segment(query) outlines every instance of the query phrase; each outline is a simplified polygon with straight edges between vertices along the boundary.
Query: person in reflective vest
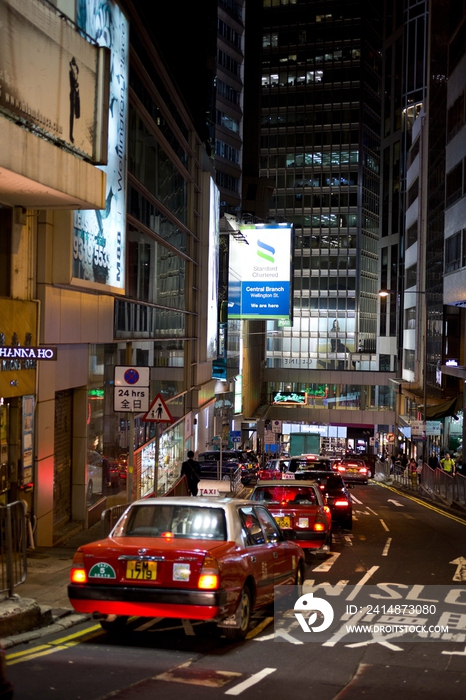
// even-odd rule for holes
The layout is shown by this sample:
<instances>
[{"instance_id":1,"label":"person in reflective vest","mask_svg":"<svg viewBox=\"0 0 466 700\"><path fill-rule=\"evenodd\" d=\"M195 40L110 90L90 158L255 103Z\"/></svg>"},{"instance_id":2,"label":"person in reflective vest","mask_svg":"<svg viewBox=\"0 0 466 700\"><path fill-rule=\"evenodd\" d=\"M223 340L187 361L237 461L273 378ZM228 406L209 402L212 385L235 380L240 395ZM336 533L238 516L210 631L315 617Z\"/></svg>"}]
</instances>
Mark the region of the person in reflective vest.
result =
<instances>
[{"instance_id":1,"label":"person in reflective vest","mask_svg":"<svg viewBox=\"0 0 466 700\"><path fill-rule=\"evenodd\" d=\"M450 458L450 454L446 453L445 457L440 460L440 463L443 470L447 473L451 475L453 475L453 474L455 470L455 464L454 460Z\"/></svg>"}]
</instances>

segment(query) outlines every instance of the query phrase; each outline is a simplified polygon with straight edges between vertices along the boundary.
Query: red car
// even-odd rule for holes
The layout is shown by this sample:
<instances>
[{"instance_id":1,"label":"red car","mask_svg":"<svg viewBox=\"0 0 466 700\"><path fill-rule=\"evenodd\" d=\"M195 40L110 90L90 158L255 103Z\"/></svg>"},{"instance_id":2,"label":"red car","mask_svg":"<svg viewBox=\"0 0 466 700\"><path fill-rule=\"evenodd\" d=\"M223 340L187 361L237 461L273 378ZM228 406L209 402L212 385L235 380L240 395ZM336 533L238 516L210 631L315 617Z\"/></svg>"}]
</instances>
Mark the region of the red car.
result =
<instances>
[{"instance_id":1,"label":"red car","mask_svg":"<svg viewBox=\"0 0 466 700\"><path fill-rule=\"evenodd\" d=\"M270 480L274 479L280 480L282 477L282 473L287 471L289 468L290 460L288 457L283 459L274 459L270 460L265 464L263 468L259 469L257 476L257 481Z\"/></svg>"},{"instance_id":2,"label":"red car","mask_svg":"<svg viewBox=\"0 0 466 700\"><path fill-rule=\"evenodd\" d=\"M229 639L243 639L247 634L253 609L271 604L274 598L274 587L283 584L300 585L304 579L304 552L298 544L288 540L264 505L243 500L206 498L165 498L141 500L131 504L120 519L108 538L79 547L74 557L68 589L69 601L78 612L92 613L106 630L121 630L129 616L160 617L215 621Z\"/></svg>"},{"instance_id":3,"label":"red car","mask_svg":"<svg viewBox=\"0 0 466 700\"><path fill-rule=\"evenodd\" d=\"M331 544L331 529L332 521L330 508L326 505L316 482L288 479L278 483L273 481L263 482L255 487L251 495L251 500L265 504L282 530L294 530L297 542L302 548L321 549Z\"/></svg>"}]
</instances>

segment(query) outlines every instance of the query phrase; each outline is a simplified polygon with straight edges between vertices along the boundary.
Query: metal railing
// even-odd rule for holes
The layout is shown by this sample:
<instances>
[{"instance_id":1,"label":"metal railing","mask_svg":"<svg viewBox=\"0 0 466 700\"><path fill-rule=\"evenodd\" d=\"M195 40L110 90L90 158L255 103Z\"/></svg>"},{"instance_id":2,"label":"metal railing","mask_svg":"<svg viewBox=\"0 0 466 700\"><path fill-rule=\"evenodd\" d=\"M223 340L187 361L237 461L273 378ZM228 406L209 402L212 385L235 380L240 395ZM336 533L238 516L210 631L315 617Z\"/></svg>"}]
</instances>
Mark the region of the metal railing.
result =
<instances>
[{"instance_id":1,"label":"metal railing","mask_svg":"<svg viewBox=\"0 0 466 700\"><path fill-rule=\"evenodd\" d=\"M27 508L24 501L16 501L5 506L0 506L0 568L1 582L0 593L7 593L11 598L14 588L26 580L27 568L27 539L28 535L27 520Z\"/></svg>"},{"instance_id":2,"label":"metal railing","mask_svg":"<svg viewBox=\"0 0 466 700\"><path fill-rule=\"evenodd\" d=\"M458 473L451 475L440 468L432 469L428 464L424 462L420 474L412 473L406 468L404 469L396 465L392 469L387 462L377 462L375 472L376 479L384 481L389 481L409 489L429 494L437 497L443 502L448 505L455 503L466 507L466 477Z\"/></svg>"}]
</instances>

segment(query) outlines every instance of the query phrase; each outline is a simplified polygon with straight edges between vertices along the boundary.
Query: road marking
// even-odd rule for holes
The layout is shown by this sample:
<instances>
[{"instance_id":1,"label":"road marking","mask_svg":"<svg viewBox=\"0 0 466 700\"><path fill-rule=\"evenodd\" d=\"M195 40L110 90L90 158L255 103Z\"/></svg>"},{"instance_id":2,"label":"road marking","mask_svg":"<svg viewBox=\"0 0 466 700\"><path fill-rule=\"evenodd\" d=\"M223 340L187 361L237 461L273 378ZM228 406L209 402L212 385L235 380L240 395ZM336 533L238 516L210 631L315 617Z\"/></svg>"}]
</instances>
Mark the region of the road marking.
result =
<instances>
[{"instance_id":1,"label":"road marking","mask_svg":"<svg viewBox=\"0 0 466 700\"><path fill-rule=\"evenodd\" d=\"M387 539L387 540L382 553L382 556L388 556L388 552L391 544L392 539L391 537Z\"/></svg>"},{"instance_id":2,"label":"road marking","mask_svg":"<svg viewBox=\"0 0 466 700\"><path fill-rule=\"evenodd\" d=\"M450 564L456 564L457 568L453 577L452 581L466 581L466 559L461 556L450 562Z\"/></svg>"},{"instance_id":3,"label":"road marking","mask_svg":"<svg viewBox=\"0 0 466 700\"><path fill-rule=\"evenodd\" d=\"M251 639L255 637L267 627L274 619L273 617L267 617L255 627L246 635L246 639Z\"/></svg>"},{"instance_id":4,"label":"road marking","mask_svg":"<svg viewBox=\"0 0 466 700\"><path fill-rule=\"evenodd\" d=\"M385 530L388 531L389 531L389 528L386 524L383 519L380 519L380 522Z\"/></svg>"},{"instance_id":5,"label":"road marking","mask_svg":"<svg viewBox=\"0 0 466 700\"><path fill-rule=\"evenodd\" d=\"M192 660L173 668L154 677L154 680L160 680L164 681L215 688L219 688L227 684L244 676L244 674L239 672L221 671L216 671L195 666L191 666Z\"/></svg>"},{"instance_id":6,"label":"road marking","mask_svg":"<svg viewBox=\"0 0 466 700\"><path fill-rule=\"evenodd\" d=\"M155 625L163 619L162 617L157 617L152 619L151 619L147 622L136 628L135 629L134 631L139 631L137 632L144 631L148 629L149 629Z\"/></svg>"},{"instance_id":7,"label":"road marking","mask_svg":"<svg viewBox=\"0 0 466 700\"><path fill-rule=\"evenodd\" d=\"M377 513L369 507L367 507L367 510L374 514L374 515L378 516L378 513Z\"/></svg>"},{"instance_id":8,"label":"road marking","mask_svg":"<svg viewBox=\"0 0 466 700\"><path fill-rule=\"evenodd\" d=\"M362 501L358 500L352 493L351 495L351 500L356 503L360 505L363 505Z\"/></svg>"},{"instance_id":9,"label":"road marking","mask_svg":"<svg viewBox=\"0 0 466 700\"><path fill-rule=\"evenodd\" d=\"M37 658L63 650L87 640L105 634L100 625L97 625L53 641L48 644L39 646L31 649L6 655L6 660L8 665L14 665L21 662Z\"/></svg>"},{"instance_id":10,"label":"road marking","mask_svg":"<svg viewBox=\"0 0 466 700\"><path fill-rule=\"evenodd\" d=\"M185 633L188 636L195 636L195 633L193 627L189 619L183 619L182 622Z\"/></svg>"},{"instance_id":11,"label":"road marking","mask_svg":"<svg viewBox=\"0 0 466 700\"><path fill-rule=\"evenodd\" d=\"M392 499L388 499L387 502L388 503L392 503L396 506L399 507L404 507L403 504L402 504L397 501Z\"/></svg>"},{"instance_id":12,"label":"road marking","mask_svg":"<svg viewBox=\"0 0 466 700\"><path fill-rule=\"evenodd\" d=\"M442 651L441 653L445 655L449 655L466 656L466 646L464 650L465 651L460 652L456 651Z\"/></svg>"},{"instance_id":13,"label":"road marking","mask_svg":"<svg viewBox=\"0 0 466 700\"><path fill-rule=\"evenodd\" d=\"M268 675L269 675L277 670L274 668L264 668L263 670L255 674L248 679L240 683L236 686L226 691L225 690L225 694L232 695L238 695L253 685L257 684L259 682Z\"/></svg>"},{"instance_id":14,"label":"road marking","mask_svg":"<svg viewBox=\"0 0 466 700\"><path fill-rule=\"evenodd\" d=\"M446 517L453 520L458 523L466 526L466 519L458 517L436 507L420 499L410 495L406 493L401 493L397 490L389 485L378 482L377 481L377 485L387 489L426 508Z\"/></svg>"},{"instance_id":15,"label":"road marking","mask_svg":"<svg viewBox=\"0 0 466 700\"><path fill-rule=\"evenodd\" d=\"M366 573L355 587L353 591L349 594L346 600L353 600L357 595L360 591L367 580L371 578L374 573L378 570L379 566L373 566Z\"/></svg>"},{"instance_id":16,"label":"road marking","mask_svg":"<svg viewBox=\"0 0 466 700\"><path fill-rule=\"evenodd\" d=\"M334 552L329 552L330 556L327 560L318 566L312 569L313 572L328 572L335 562L340 555L340 553Z\"/></svg>"}]
</instances>

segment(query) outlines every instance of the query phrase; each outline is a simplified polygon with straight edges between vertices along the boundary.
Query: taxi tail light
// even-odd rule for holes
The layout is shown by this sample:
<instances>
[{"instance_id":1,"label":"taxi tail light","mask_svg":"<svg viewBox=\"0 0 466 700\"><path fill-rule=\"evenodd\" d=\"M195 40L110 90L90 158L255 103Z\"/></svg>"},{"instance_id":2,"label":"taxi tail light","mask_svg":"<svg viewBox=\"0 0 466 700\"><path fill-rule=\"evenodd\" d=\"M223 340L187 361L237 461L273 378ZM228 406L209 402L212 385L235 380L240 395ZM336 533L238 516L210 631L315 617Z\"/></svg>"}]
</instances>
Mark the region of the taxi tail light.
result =
<instances>
[{"instance_id":1,"label":"taxi tail light","mask_svg":"<svg viewBox=\"0 0 466 700\"><path fill-rule=\"evenodd\" d=\"M316 516L316 518L313 526L313 530L317 532L321 532L325 531L326 527L326 526L323 514L320 510ZM325 512L325 505L323 509Z\"/></svg>"},{"instance_id":2,"label":"taxi tail light","mask_svg":"<svg viewBox=\"0 0 466 700\"><path fill-rule=\"evenodd\" d=\"M349 505L349 501L346 499L340 499L334 501L334 506L339 507L348 507Z\"/></svg>"},{"instance_id":3,"label":"taxi tail light","mask_svg":"<svg viewBox=\"0 0 466 700\"><path fill-rule=\"evenodd\" d=\"M75 583L82 584L87 583L87 573L84 566L84 558L82 552L77 552L74 556L72 565L70 573L70 582Z\"/></svg>"},{"instance_id":4,"label":"taxi tail light","mask_svg":"<svg viewBox=\"0 0 466 700\"><path fill-rule=\"evenodd\" d=\"M359 473L366 474L368 470L367 469L366 467L362 467L360 468L359 469Z\"/></svg>"},{"instance_id":5,"label":"taxi tail light","mask_svg":"<svg viewBox=\"0 0 466 700\"><path fill-rule=\"evenodd\" d=\"M198 588L204 590L218 589L220 580L218 564L215 558L206 555L200 572L198 584Z\"/></svg>"},{"instance_id":6,"label":"taxi tail light","mask_svg":"<svg viewBox=\"0 0 466 700\"><path fill-rule=\"evenodd\" d=\"M340 464L337 468L339 472L345 472L346 470L347 469L343 466L341 465Z\"/></svg>"}]
</instances>

